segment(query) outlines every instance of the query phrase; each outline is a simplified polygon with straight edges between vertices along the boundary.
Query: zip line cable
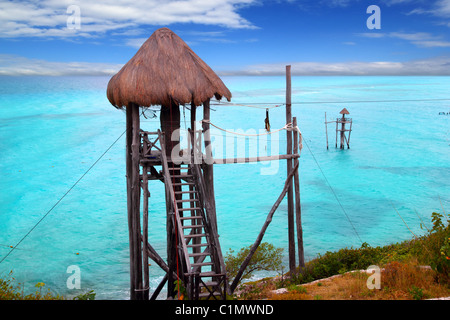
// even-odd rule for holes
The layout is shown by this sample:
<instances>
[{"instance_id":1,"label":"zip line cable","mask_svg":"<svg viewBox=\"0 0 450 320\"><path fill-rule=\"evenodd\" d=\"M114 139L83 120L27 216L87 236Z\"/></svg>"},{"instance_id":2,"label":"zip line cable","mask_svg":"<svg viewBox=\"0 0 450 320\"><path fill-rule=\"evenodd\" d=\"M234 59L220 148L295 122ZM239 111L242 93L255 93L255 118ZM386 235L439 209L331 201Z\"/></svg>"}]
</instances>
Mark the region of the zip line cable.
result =
<instances>
[{"instance_id":1,"label":"zip line cable","mask_svg":"<svg viewBox=\"0 0 450 320\"><path fill-rule=\"evenodd\" d=\"M74 188L90 171L105 155L121 138L126 132L128 130L125 130L103 153L87 170L69 189L47 212L20 240L0 261L0 264L20 245L38 225L50 214L53 210Z\"/></svg>"},{"instance_id":2,"label":"zip line cable","mask_svg":"<svg viewBox=\"0 0 450 320\"><path fill-rule=\"evenodd\" d=\"M342 210L350 224L359 240L361 243L362 245L363 243L363 242L356 229L348 215L346 211L339 200L335 192L325 175L317 160L311 150L306 140L305 138L305 143L315 162L322 174L327 184L331 190L334 196Z\"/></svg>"},{"instance_id":3,"label":"zip line cable","mask_svg":"<svg viewBox=\"0 0 450 320\"><path fill-rule=\"evenodd\" d=\"M312 101L292 102L291 105L300 104L340 104L363 103L377 103L400 102L429 102L446 101L450 101L450 98L437 98L435 99L405 99L383 100L365 100L331 101ZM285 105L285 103L269 102L264 102L248 103L244 102L240 103L230 103L226 102L214 101L214 105L228 106L239 106L256 108L263 109L270 109L280 107ZM271 105L271 107L262 107L259 105Z\"/></svg>"}]
</instances>

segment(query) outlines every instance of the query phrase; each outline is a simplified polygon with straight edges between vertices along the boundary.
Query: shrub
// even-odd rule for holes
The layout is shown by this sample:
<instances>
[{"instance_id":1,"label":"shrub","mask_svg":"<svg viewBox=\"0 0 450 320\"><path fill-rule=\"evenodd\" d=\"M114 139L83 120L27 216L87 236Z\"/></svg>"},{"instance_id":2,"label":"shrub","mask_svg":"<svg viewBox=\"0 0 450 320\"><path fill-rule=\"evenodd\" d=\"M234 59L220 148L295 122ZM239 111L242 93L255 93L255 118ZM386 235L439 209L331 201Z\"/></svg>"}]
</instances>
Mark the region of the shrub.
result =
<instances>
[{"instance_id":1,"label":"shrub","mask_svg":"<svg viewBox=\"0 0 450 320\"><path fill-rule=\"evenodd\" d=\"M259 271L276 271L280 269L282 262L282 256L283 248L275 248L273 244L263 242L258 247L248 265L241 279L242 280L251 278L254 272ZM251 246L240 249L241 250L234 256L234 251L230 249L225 256L225 261L227 273L230 278L230 283L236 276L240 267L250 251Z\"/></svg>"},{"instance_id":2,"label":"shrub","mask_svg":"<svg viewBox=\"0 0 450 320\"><path fill-rule=\"evenodd\" d=\"M449 221L450 215L448 215L447 221L444 223L444 215L433 211L432 216L432 220L433 226L426 236L422 238L422 249L418 254L418 258L422 263L430 265L438 274L440 281L449 283L450 279L450 230Z\"/></svg>"},{"instance_id":3,"label":"shrub","mask_svg":"<svg viewBox=\"0 0 450 320\"><path fill-rule=\"evenodd\" d=\"M61 300L64 298L61 296L52 294L49 288L44 294L41 290L45 287L45 283L39 281L35 286L38 290L34 293L29 294L25 295L24 293L23 284L20 288L20 282L16 286L14 283L15 280L12 276L12 270L6 278L0 278L0 300Z\"/></svg>"}]
</instances>

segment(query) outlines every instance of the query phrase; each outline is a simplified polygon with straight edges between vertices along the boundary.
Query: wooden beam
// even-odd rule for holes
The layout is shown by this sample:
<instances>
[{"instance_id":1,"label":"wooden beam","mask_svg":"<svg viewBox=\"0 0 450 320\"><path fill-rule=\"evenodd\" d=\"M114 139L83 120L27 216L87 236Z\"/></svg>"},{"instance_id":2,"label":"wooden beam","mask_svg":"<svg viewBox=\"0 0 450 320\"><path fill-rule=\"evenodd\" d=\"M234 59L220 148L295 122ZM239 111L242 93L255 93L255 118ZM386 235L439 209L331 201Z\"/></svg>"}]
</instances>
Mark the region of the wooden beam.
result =
<instances>
[{"instance_id":1,"label":"wooden beam","mask_svg":"<svg viewBox=\"0 0 450 320\"><path fill-rule=\"evenodd\" d=\"M280 155L266 156L260 157L238 158L213 159L213 163L216 164L226 164L241 163L260 162L264 161L281 160L288 160L298 158L300 157L299 154L293 153L295 154Z\"/></svg>"},{"instance_id":2,"label":"wooden beam","mask_svg":"<svg viewBox=\"0 0 450 320\"><path fill-rule=\"evenodd\" d=\"M196 129L196 122L195 124L196 118L196 108L197 108L193 102L192 101L191 106L190 115L191 129L194 133Z\"/></svg>"},{"instance_id":3,"label":"wooden beam","mask_svg":"<svg viewBox=\"0 0 450 320\"><path fill-rule=\"evenodd\" d=\"M175 289L174 281L177 279L173 277L173 274L177 272L177 259L178 251L176 245L176 223L174 217L175 210L173 201L176 197L171 195L175 190L168 190L166 182L165 184L166 209L167 255L167 262L169 270L168 274L167 291L167 298L172 297ZM172 102L170 106L161 106L160 118L161 132L158 129L158 134L162 151L161 153L161 157L166 159L166 161L171 161L171 154L174 147L180 141L172 141L172 136L174 131L180 128L180 110L179 106ZM170 179L167 177L168 173L163 167L163 174L165 175L165 179ZM176 191L182 190L180 186L175 186ZM172 164L169 166L176 168L180 166ZM173 182L179 182L179 178L175 178Z\"/></svg>"},{"instance_id":4,"label":"wooden beam","mask_svg":"<svg viewBox=\"0 0 450 320\"><path fill-rule=\"evenodd\" d=\"M166 272L169 272L169 269L166 263L165 262L151 245L151 244L147 242L147 247L146 245L147 251L146 249L148 257L152 259L158 266Z\"/></svg>"},{"instance_id":5,"label":"wooden beam","mask_svg":"<svg viewBox=\"0 0 450 320\"><path fill-rule=\"evenodd\" d=\"M134 276L133 280L134 284L134 290L130 294L135 300L143 300L142 265L142 253L140 237L141 233L140 220L140 172L139 160L140 156L139 152L140 144L140 131L139 106L134 104L129 106L131 113L131 126L132 124L131 147L130 184L131 202L131 208L130 216L132 221L131 224L131 233L132 243L133 259L131 267L134 269Z\"/></svg>"},{"instance_id":6,"label":"wooden beam","mask_svg":"<svg viewBox=\"0 0 450 320\"><path fill-rule=\"evenodd\" d=\"M294 176L295 198L296 227L297 231L297 237L298 255L300 271L305 267L304 253L303 240L303 235L301 217L301 211L300 192L299 173L299 169L296 169ZM300 137L298 132L294 130L294 154L298 153L299 141ZM297 167L299 166L299 159L295 157L294 162L294 166ZM293 119L293 127L297 127L297 119L295 116Z\"/></svg>"},{"instance_id":7,"label":"wooden beam","mask_svg":"<svg viewBox=\"0 0 450 320\"><path fill-rule=\"evenodd\" d=\"M174 132L180 128L180 119L181 115L179 106L173 103L172 105L168 106L161 106L160 119L161 130L165 139L165 147L166 155L170 163L171 160L171 154L173 149L179 142L179 140L172 140L172 136Z\"/></svg>"},{"instance_id":8,"label":"wooden beam","mask_svg":"<svg viewBox=\"0 0 450 320\"><path fill-rule=\"evenodd\" d=\"M352 120L350 123L350 127L348 131L349 131L347 145L349 149L350 147L349 145L350 141L350 137L352 129Z\"/></svg>"},{"instance_id":9,"label":"wooden beam","mask_svg":"<svg viewBox=\"0 0 450 320\"><path fill-rule=\"evenodd\" d=\"M150 195L148 188L148 167L144 166L143 169L142 179L143 197L143 234L142 238L143 242L143 265L144 283L143 300L149 300L149 263L148 259L149 257L147 248L148 244L148 210L149 212L148 204L148 200Z\"/></svg>"},{"instance_id":10,"label":"wooden beam","mask_svg":"<svg viewBox=\"0 0 450 320\"><path fill-rule=\"evenodd\" d=\"M345 141L345 123L346 123L345 119L345 115L344 113L342 118L341 125L341 131L340 144L340 148L343 149L346 147L344 145Z\"/></svg>"},{"instance_id":11,"label":"wooden beam","mask_svg":"<svg viewBox=\"0 0 450 320\"><path fill-rule=\"evenodd\" d=\"M335 146L337 149L337 143L338 129L338 121L336 121L336 142Z\"/></svg>"},{"instance_id":12,"label":"wooden beam","mask_svg":"<svg viewBox=\"0 0 450 320\"><path fill-rule=\"evenodd\" d=\"M211 216L208 217L214 224L217 228L216 206L215 202L213 164L212 149L210 131L210 101L208 98L203 104L203 120L202 124L204 137L205 151L206 159L206 163L203 167L203 173L204 181L205 185L206 195L211 206L211 210L207 213Z\"/></svg>"},{"instance_id":13,"label":"wooden beam","mask_svg":"<svg viewBox=\"0 0 450 320\"><path fill-rule=\"evenodd\" d=\"M279 205L284 198L287 192L295 172L298 170L298 163L291 171L288 175L287 179L286 179L284 187L281 193L269 212L265 222L256 240L252 246L246 258L240 268L237 274L229 288L231 293L235 290L241 278L251 259L256 251L262 240L268 227L272 220L273 216Z\"/></svg>"},{"instance_id":14,"label":"wooden beam","mask_svg":"<svg viewBox=\"0 0 450 320\"><path fill-rule=\"evenodd\" d=\"M130 272L130 300L136 300L135 274L135 270L134 265L135 261L134 240L134 236L133 232L134 224L133 219L134 219L132 207L132 198L131 183L132 169L131 171L132 163L132 149L131 151L133 129L132 116L132 105L126 107L126 170L127 192L127 217L128 221L129 241Z\"/></svg>"},{"instance_id":15,"label":"wooden beam","mask_svg":"<svg viewBox=\"0 0 450 320\"><path fill-rule=\"evenodd\" d=\"M289 263L289 268L292 273L295 272L295 235L294 212L293 185L291 180L289 185L287 194L288 208L288 241ZM291 67L289 64L286 68L286 124L292 123L291 100ZM292 154L292 130L286 130L287 136L287 155ZM287 159L287 174L291 173L292 167L292 159Z\"/></svg>"},{"instance_id":16,"label":"wooden beam","mask_svg":"<svg viewBox=\"0 0 450 320\"><path fill-rule=\"evenodd\" d=\"M160 292L164 286L168 279L168 274L166 273L164 277L158 286L155 290L150 299L151 300L156 300Z\"/></svg>"}]
</instances>

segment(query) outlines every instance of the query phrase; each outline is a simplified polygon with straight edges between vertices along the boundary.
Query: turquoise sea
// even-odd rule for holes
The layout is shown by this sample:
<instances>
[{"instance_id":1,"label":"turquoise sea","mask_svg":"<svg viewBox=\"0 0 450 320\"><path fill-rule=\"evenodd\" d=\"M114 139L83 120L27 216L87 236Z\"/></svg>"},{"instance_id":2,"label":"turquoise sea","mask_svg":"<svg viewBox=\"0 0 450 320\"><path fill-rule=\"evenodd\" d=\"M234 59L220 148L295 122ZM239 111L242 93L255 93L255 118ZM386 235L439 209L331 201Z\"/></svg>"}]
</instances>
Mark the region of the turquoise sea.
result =
<instances>
[{"instance_id":1,"label":"turquoise sea","mask_svg":"<svg viewBox=\"0 0 450 320\"><path fill-rule=\"evenodd\" d=\"M12 270L16 281L33 291L36 282L44 282L53 292L73 296L91 289L95 291L98 299L129 299L128 234L126 213L125 136L113 144L125 129L125 114L111 106L105 95L109 77L0 77L0 261L0 275L5 276ZM292 77L293 115L297 117L304 139L300 162L300 175L303 230L306 258L311 259L320 253L345 247L359 247L363 241L375 247L404 240L426 232L421 227L422 220L429 228L432 211L450 211L450 116L438 112L450 112L450 77ZM270 209L280 193L286 177L286 161L273 163L215 165L214 169L216 202L221 246L224 251L251 245L256 238ZM268 107L285 102L285 77L222 77L233 95L232 102L246 105L266 102ZM229 130L258 130L264 128L265 104L257 104L262 108L212 105L211 123ZM165 204L163 183L154 181L150 185L150 241L161 255L165 257ZM326 149L324 114L332 121L345 106L354 122L349 149L335 149L335 125L329 124L328 131L330 149ZM263 240L285 249L287 257L287 204L282 202ZM68 266L79 266L81 273L81 290L67 288ZM285 108L269 109L272 130L285 126ZM243 145L244 138L225 138L222 131L215 129L211 132L215 140L225 139L227 145ZM150 269L152 292L164 275L153 263ZM144 129L159 128L159 118L152 118L150 113L143 120ZM252 144L264 145L264 141L249 137L245 147L250 157L254 151ZM285 131L279 133L280 154L284 152ZM110 149L75 186L71 188L112 144ZM263 174L272 165L270 174ZM201 119L201 107L196 116Z\"/></svg>"}]
</instances>

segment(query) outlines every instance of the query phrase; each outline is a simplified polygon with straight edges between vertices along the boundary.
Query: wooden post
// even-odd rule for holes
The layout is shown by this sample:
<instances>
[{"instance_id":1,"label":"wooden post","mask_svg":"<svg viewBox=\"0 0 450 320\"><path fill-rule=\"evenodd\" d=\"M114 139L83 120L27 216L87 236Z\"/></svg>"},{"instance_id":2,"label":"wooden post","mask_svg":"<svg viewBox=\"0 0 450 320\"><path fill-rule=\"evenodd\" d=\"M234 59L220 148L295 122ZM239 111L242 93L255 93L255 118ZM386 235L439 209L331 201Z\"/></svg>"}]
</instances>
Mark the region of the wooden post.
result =
<instances>
[{"instance_id":1,"label":"wooden post","mask_svg":"<svg viewBox=\"0 0 450 320\"><path fill-rule=\"evenodd\" d=\"M167 287L167 297L172 297L174 292L175 287L174 282L177 279L173 275L177 273L177 259L181 261L178 256L178 251L176 245L177 241L176 236L174 213L174 203L172 203L170 195L170 190L166 190L165 194L166 196L166 211L167 215L166 220L167 244L167 262L169 269ZM180 142L176 141L172 141L172 133L176 130L180 128L180 110L178 105L172 103L172 106L162 106L160 116L161 130L165 148L162 150L165 154L169 162L171 162L171 155L173 147ZM180 186L176 186L174 191L179 191ZM173 174L180 175L175 170ZM179 182L178 178L173 182ZM177 167L177 166L171 164L170 166Z\"/></svg>"},{"instance_id":2,"label":"wooden post","mask_svg":"<svg viewBox=\"0 0 450 320\"><path fill-rule=\"evenodd\" d=\"M288 249L289 253L289 267L291 274L295 273L295 236L294 213L293 186L291 179L289 186L287 194L288 202L288 239L289 245ZM286 68L286 124L292 123L291 104L291 67L289 64ZM288 155L292 154L292 131L286 129L287 135L287 153ZM292 158L287 161L287 174L289 175L292 169Z\"/></svg>"},{"instance_id":3,"label":"wooden post","mask_svg":"<svg viewBox=\"0 0 450 320\"><path fill-rule=\"evenodd\" d=\"M338 120L336 120L336 142L335 146L337 149L337 143L338 129Z\"/></svg>"},{"instance_id":4,"label":"wooden post","mask_svg":"<svg viewBox=\"0 0 450 320\"><path fill-rule=\"evenodd\" d=\"M161 130L165 139L166 149L166 154L170 163L172 161L171 156L172 149L180 142L178 141L172 141L172 135L174 131L180 129L180 110L178 105L174 104L170 106L161 106L160 121L161 126Z\"/></svg>"},{"instance_id":5,"label":"wooden post","mask_svg":"<svg viewBox=\"0 0 450 320\"><path fill-rule=\"evenodd\" d=\"M150 195L148 188L148 166L143 166L142 180L143 196L143 263L144 283L143 300L149 300L149 259L148 252L147 248L149 244L148 241L148 200Z\"/></svg>"},{"instance_id":6,"label":"wooden post","mask_svg":"<svg viewBox=\"0 0 450 320\"><path fill-rule=\"evenodd\" d=\"M213 224L217 227L216 209L215 200L214 186L213 169L213 159L211 147L210 124L209 125L210 117L210 101L208 98L203 104L203 120L205 120L202 125L204 137L205 151L206 158L207 162L203 167L203 173L204 179L208 200L211 206L211 216L207 218L212 220Z\"/></svg>"},{"instance_id":7,"label":"wooden post","mask_svg":"<svg viewBox=\"0 0 450 320\"><path fill-rule=\"evenodd\" d=\"M131 196L131 177L132 155L131 147L132 141L132 105L126 107L126 172L127 194L127 217L128 221L129 241L130 272L130 300L136 300L135 291L135 272L134 263L135 259L134 254L134 248L133 225L132 205Z\"/></svg>"},{"instance_id":8,"label":"wooden post","mask_svg":"<svg viewBox=\"0 0 450 320\"><path fill-rule=\"evenodd\" d=\"M194 103L191 103L190 118L191 125L191 129L195 134L196 128L196 122L195 124L196 118L196 108L197 108ZM195 138L195 135L194 136Z\"/></svg>"},{"instance_id":9,"label":"wooden post","mask_svg":"<svg viewBox=\"0 0 450 320\"><path fill-rule=\"evenodd\" d=\"M297 169L294 174L295 198L295 205L296 221L297 235L298 255L300 271L305 267L304 253L303 242L303 237L301 217L301 208L300 195L299 170L299 159L295 157L294 161L294 165ZM299 147L299 139L300 139L298 131L294 131L294 154L296 154L300 151L298 149ZM297 119L295 116L293 119L293 127L297 127Z\"/></svg>"},{"instance_id":10,"label":"wooden post","mask_svg":"<svg viewBox=\"0 0 450 320\"><path fill-rule=\"evenodd\" d=\"M196 118L196 108L195 103L191 102L190 118L190 122L191 130L192 134L188 134L188 139L195 139L196 136L196 122L195 124ZM192 202L190 202L190 207L194 209L197 205L197 203L193 201L195 197L193 192L195 187L189 184L189 189L192 193L189 194L189 197ZM188 150L191 149L191 152L196 152L194 148L195 148L195 140L193 140L188 146ZM191 240L195 246L201 243L201 238L194 238ZM201 247L192 247L192 253L201 253ZM201 218L195 220L195 225L201 225L202 223ZM201 234L201 228L198 228L192 231L196 232L194 233ZM194 257L194 262L197 262L198 257ZM193 159L190 156L189 159ZM192 171L193 166L191 166ZM192 175L195 174L191 172ZM192 145L192 150L191 148Z\"/></svg>"},{"instance_id":11,"label":"wooden post","mask_svg":"<svg viewBox=\"0 0 450 320\"><path fill-rule=\"evenodd\" d=\"M341 136L340 147L341 149L345 149L345 144L344 146L345 140L345 115L344 113L341 119Z\"/></svg>"},{"instance_id":12,"label":"wooden post","mask_svg":"<svg viewBox=\"0 0 450 320\"><path fill-rule=\"evenodd\" d=\"M130 298L133 300L142 300L143 296L142 291L142 258L141 239L140 216L140 182L139 165L140 129L139 106L131 103L127 108L127 185L127 198L130 250L130 278L131 282L130 291Z\"/></svg>"},{"instance_id":13,"label":"wooden post","mask_svg":"<svg viewBox=\"0 0 450 320\"><path fill-rule=\"evenodd\" d=\"M348 148L350 148L349 144L350 142L350 137L352 130L352 121L350 121L350 125L348 137L347 144Z\"/></svg>"}]
</instances>

